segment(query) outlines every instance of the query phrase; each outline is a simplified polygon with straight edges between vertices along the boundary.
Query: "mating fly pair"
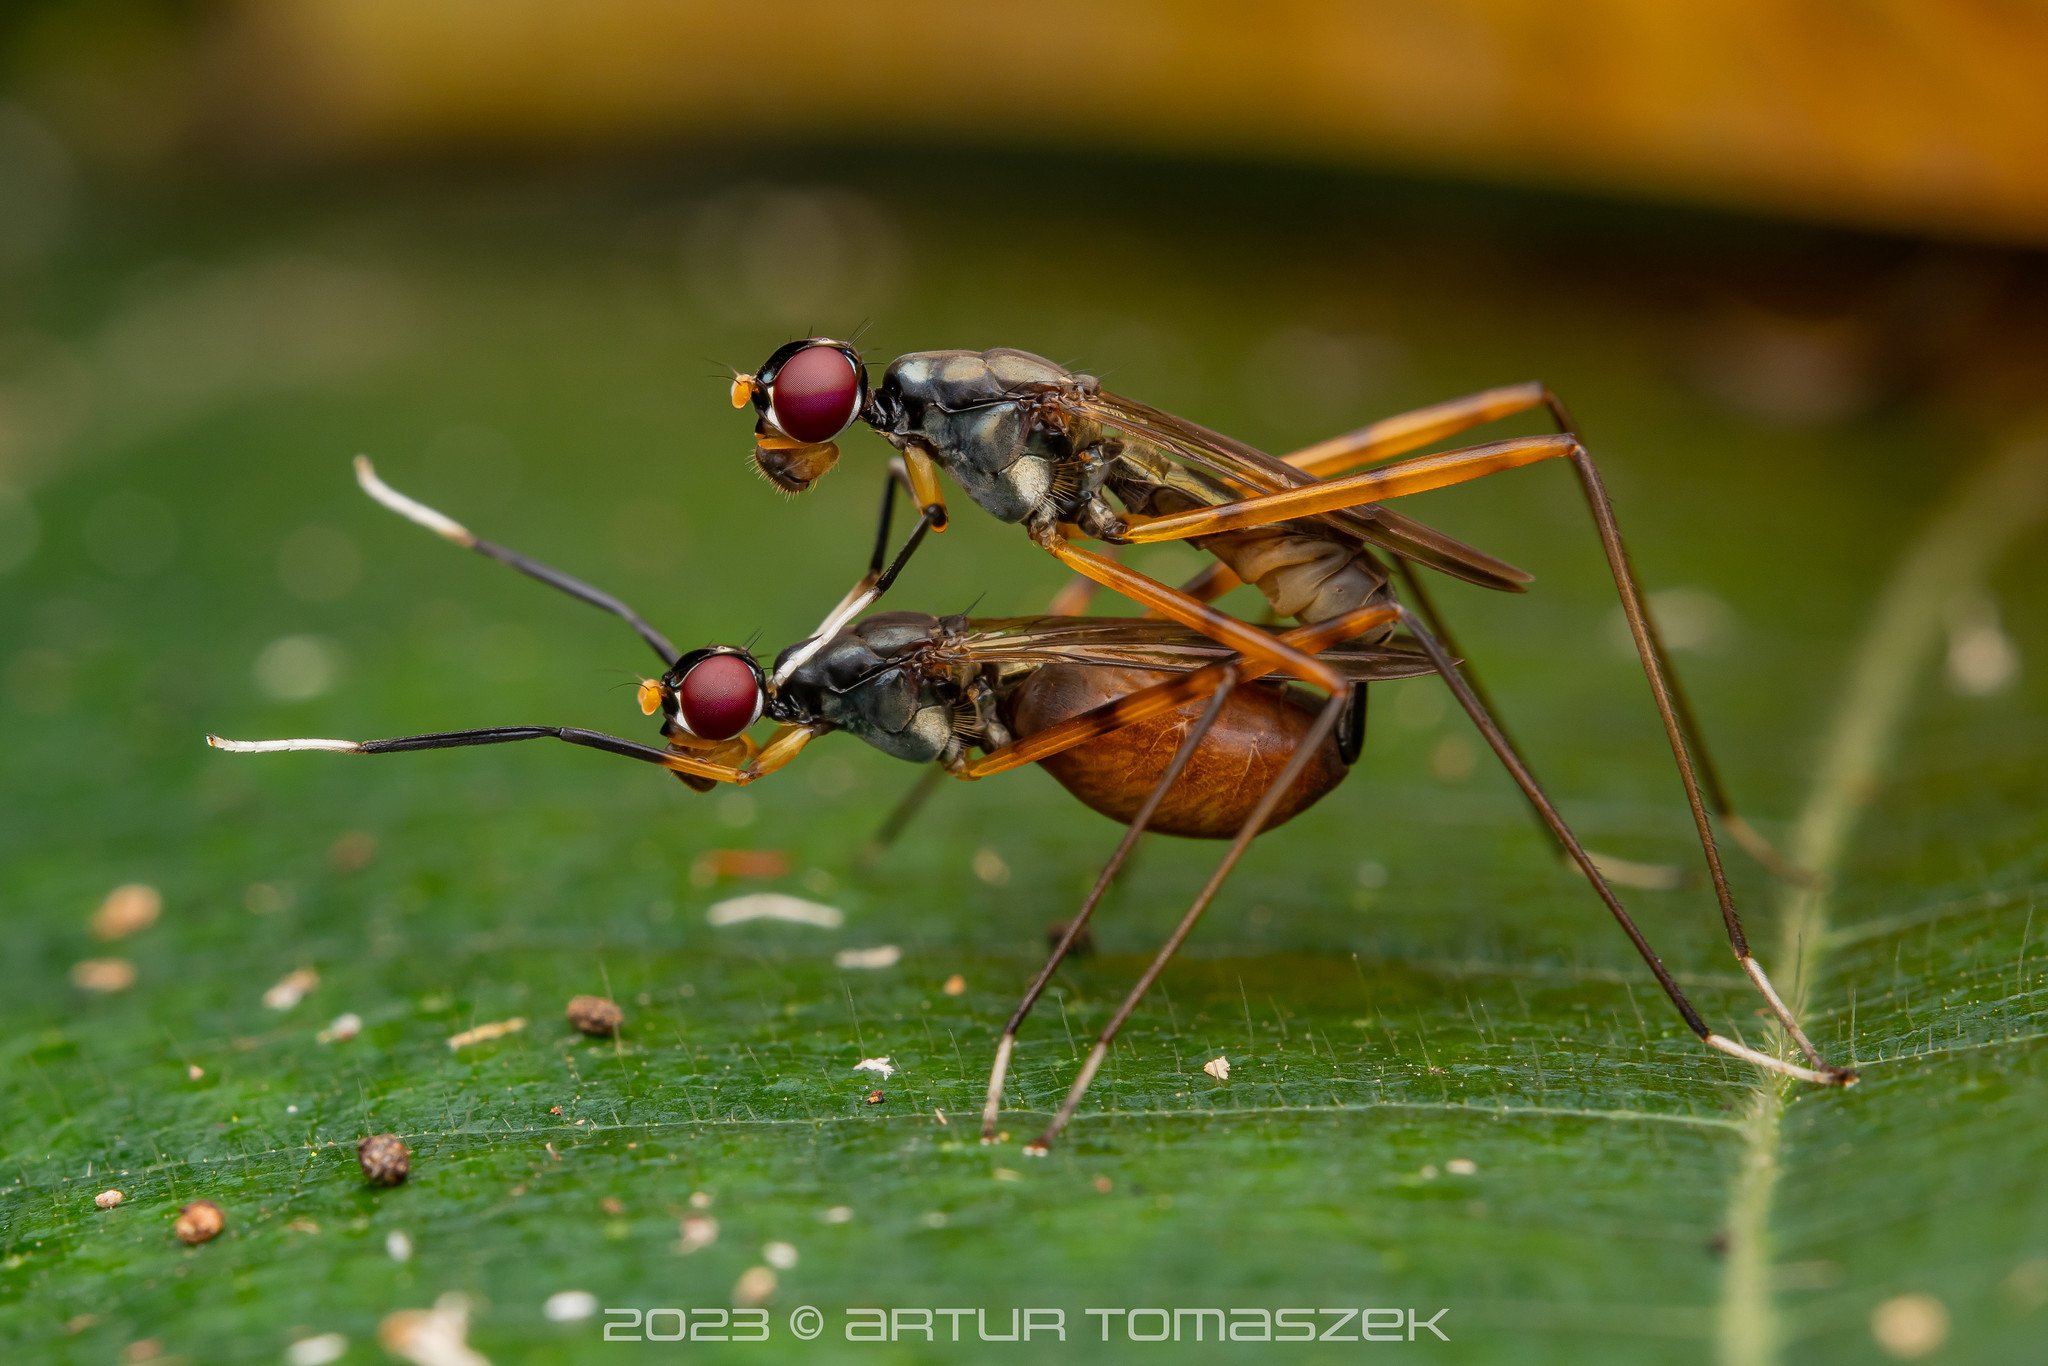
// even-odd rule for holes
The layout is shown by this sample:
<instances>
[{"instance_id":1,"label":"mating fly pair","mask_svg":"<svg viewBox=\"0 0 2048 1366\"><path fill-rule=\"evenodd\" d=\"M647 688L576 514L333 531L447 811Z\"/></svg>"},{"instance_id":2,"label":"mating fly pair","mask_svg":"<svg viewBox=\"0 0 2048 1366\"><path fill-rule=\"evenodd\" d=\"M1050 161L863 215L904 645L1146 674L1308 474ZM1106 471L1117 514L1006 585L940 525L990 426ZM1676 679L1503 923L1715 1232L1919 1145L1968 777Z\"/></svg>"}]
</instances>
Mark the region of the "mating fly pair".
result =
<instances>
[{"instance_id":1,"label":"mating fly pair","mask_svg":"<svg viewBox=\"0 0 2048 1366\"><path fill-rule=\"evenodd\" d=\"M1561 402L1542 384L1511 385L1396 415L1277 459L1227 436L1102 389L1096 379L1019 349L916 351L893 360L875 385L852 344L818 336L783 345L755 374L735 376L732 403L756 410L756 466L769 481L790 494L808 491L838 460L837 438L858 420L894 446L871 567L812 639L816 649L888 588L929 531L943 531L948 518L939 471L996 519L1021 525L1032 541L1081 576L1071 606L1096 585L1297 677L1326 695L1313 734L1328 734L1348 708L1362 727L1357 691L1287 636L1266 634L1210 604L1239 583L1256 586L1276 616L1324 627L1378 607L1386 614L1365 638L1382 641L1399 625L1443 678L1558 846L1586 877L1697 1038L1712 1047L1806 1082L1849 1086L1857 1074L1823 1060L1751 954L1717 844L1714 822L1775 873L1799 878L1730 803L1643 598L1602 479ZM1528 574L1382 504L1549 460L1568 461L1578 479L1675 762L1734 956L1811 1067L1764 1054L1708 1029L1528 768L1477 686L1453 661L1454 645L1416 570L1425 567L1491 590L1523 591ZM1177 588L1073 543L1081 535L1115 547L1184 540L1215 560L1196 580ZM1490 423L1528 413L1546 415L1557 431L1418 455L1410 454ZM900 489L919 507L920 520L892 561L888 554L890 516ZM1113 1027L1100 1038L1083 1069L1083 1082L1104 1054Z\"/></svg>"},{"instance_id":2,"label":"mating fly pair","mask_svg":"<svg viewBox=\"0 0 2048 1366\"><path fill-rule=\"evenodd\" d=\"M1546 832L1592 884L1694 1034L1710 1047L1806 1082L1848 1085L1856 1075L1822 1060L1748 951L1708 814L1766 863L1776 856L1730 807L1643 604L1600 478L1557 401L1539 385L1496 390L1385 420L1281 459L1105 391L1092 379L1021 351L913 353L895 361L875 387L849 344L811 338L780 349L758 373L735 380L734 403L757 408L756 462L785 491L805 491L836 462L838 435L861 419L895 446L870 570L811 637L783 652L768 675L748 653L725 646L683 654L618 599L491 542L384 485L359 461L364 489L409 519L627 620L664 660L664 674L641 687L642 710L663 715L662 748L571 727L505 727L372 741L209 741L234 750L325 749L366 754L555 738L668 767L693 786L749 782L783 767L817 735L843 728L887 752L974 778L1039 761L1086 804L1129 823L1125 836L1000 1037L983 1118L992 1136L1016 1031L1141 834L1147 829L1230 840L1219 866L1098 1036L1036 1151L1068 1123L1120 1029L1194 926L1251 839L1323 795L1347 772L1362 740L1364 683L1433 671L1443 679L1526 797ZM1504 591L1520 591L1526 573L1377 503L1549 459L1569 459L1579 476L1681 776L1735 955L1811 1067L1753 1049L1707 1028L1463 672L1417 566ZM940 469L998 519L1023 524L1032 540L1095 585L1107 586L1166 620L1056 617L981 623L894 613L859 620L946 516ZM1217 562L1179 589L1073 543L1078 533L1115 545L1186 539ZM1524 411L1547 411L1561 430L1357 469ZM1293 630L1270 632L1209 605L1239 582L1255 585ZM892 560L889 519L900 488L918 504L921 519ZM781 724L763 745L745 733L764 713ZM1087 595L1068 592L1060 606L1078 612Z\"/></svg>"},{"instance_id":3,"label":"mating fly pair","mask_svg":"<svg viewBox=\"0 0 2048 1366\"><path fill-rule=\"evenodd\" d=\"M903 612L878 613L782 652L772 682L749 651L724 645L678 652L668 638L622 601L529 557L478 537L451 518L393 489L360 457L357 480L370 496L412 521L627 621L667 666L638 690L641 711L662 717L662 746L574 727L506 726L360 742L320 739L237 741L208 736L209 745L236 753L311 750L377 755L552 738L659 765L700 791L724 782L744 785L778 771L818 736L844 730L892 756L974 780L1038 762L1081 801L1129 827L1063 937L1013 1013L997 1051L984 1116L984 1136L993 1137L1015 1035L1143 832L1232 839L1225 860L1107 1032L1113 1037L1254 836L1292 817L1343 781L1358 753L1356 738L1331 731L1291 685L1296 676L1166 620L1063 616L978 620ZM1432 672L1430 659L1394 645L1364 642L1394 619L1392 609L1376 604L1274 638L1309 653L1346 688ZM1071 1116L1099 1061L1091 1063L1035 1149L1041 1152ZM746 732L765 714L779 726L758 746Z\"/></svg>"}]
</instances>

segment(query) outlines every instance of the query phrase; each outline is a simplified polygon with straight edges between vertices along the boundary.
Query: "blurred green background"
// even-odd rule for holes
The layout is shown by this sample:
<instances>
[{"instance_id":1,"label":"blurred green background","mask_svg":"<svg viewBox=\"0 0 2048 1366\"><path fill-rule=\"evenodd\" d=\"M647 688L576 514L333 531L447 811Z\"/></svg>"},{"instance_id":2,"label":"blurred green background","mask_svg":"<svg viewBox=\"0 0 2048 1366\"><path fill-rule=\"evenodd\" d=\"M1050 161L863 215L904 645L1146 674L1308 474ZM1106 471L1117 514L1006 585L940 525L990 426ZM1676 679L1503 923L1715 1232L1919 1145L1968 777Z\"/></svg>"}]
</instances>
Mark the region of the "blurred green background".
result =
<instances>
[{"instance_id":1,"label":"blurred green background","mask_svg":"<svg viewBox=\"0 0 2048 1366\"><path fill-rule=\"evenodd\" d=\"M1454 1361L2023 1361L2048 1322L2040 892L2044 871L2044 303L2039 91L2013 77L2040 45L2022 10L1728 11L1698 32L1650 7L1598 6L1572 22L1514 4L1062 13L640 6L100 3L15 8L0 31L0 940L0 1340L10 1361L242 1361L383 1359L386 1316L464 1294L473 1348L501 1364L682 1353L778 1360L1045 1360L1042 1345L845 1344L845 1306L1060 1307L1083 1340L1089 1305L1445 1307L1450 1341L1406 1348ZM622 628L401 524L355 492L347 459L367 451L396 485L636 603L681 642L797 639L864 565L881 444L850 437L844 471L798 502L754 479L725 380L795 334L860 328L870 358L936 346L1019 345L1089 368L1114 388L1279 451L1412 404L1535 377L1566 396L1600 460L1730 782L1759 824L1830 877L1808 896L1735 864L1754 939L1829 1053L1865 1068L1851 1093L1790 1093L1693 1045L1590 894L1548 860L1521 807L1431 682L1388 685L1354 781L1256 849L1120 1043L1066 1144L1043 1162L972 1141L994 1031L1117 837L1036 771L949 788L878 868L856 851L913 772L842 739L770 782L706 796L605 757L539 746L370 761L212 754L200 736L366 735L536 721L647 735L630 691L645 652ZM1539 575L1529 596L1440 595L1538 768L1597 848L1694 868L1678 790L1570 478L1536 468L1411 507ZM1019 1141L1057 1100L1086 1041L1209 870L1212 847L1156 840L1025 1034L1010 1098ZM1060 578L1014 531L965 516L904 577L899 607L1034 611ZM1768 1043L1697 876L1629 901L1711 1020ZM724 1306L776 1262L769 1345L604 1346L598 1317L550 1319L548 1297L582 1289L601 1306ZM844 928L706 924L714 901L769 888L843 907ZM406 1135L416 1175L393 1192L362 1186L351 1145L378 1129ZM92 915L121 883L161 889L157 924L102 943ZM561 1007L585 990L614 995L630 1017L617 1044L570 1035ZM189 1251L169 1236L177 1207L204 1196L227 1209L225 1235ZM1310 1360L1357 1350L1205 1342L1176 1355ZM706 853L782 852L784 876L716 879ZM111 993L78 986L78 964L115 959L134 979ZM453 1053L449 1035L514 1016L525 1031ZM301 967L319 984L284 1012L264 992ZM898 945L893 968L838 968L836 953ZM800 1304L832 1316L814 1345L785 1330ZM1078 1341L1066 1355L1124 1361L1128 1344Z\"/></svg>"}]
</instances>

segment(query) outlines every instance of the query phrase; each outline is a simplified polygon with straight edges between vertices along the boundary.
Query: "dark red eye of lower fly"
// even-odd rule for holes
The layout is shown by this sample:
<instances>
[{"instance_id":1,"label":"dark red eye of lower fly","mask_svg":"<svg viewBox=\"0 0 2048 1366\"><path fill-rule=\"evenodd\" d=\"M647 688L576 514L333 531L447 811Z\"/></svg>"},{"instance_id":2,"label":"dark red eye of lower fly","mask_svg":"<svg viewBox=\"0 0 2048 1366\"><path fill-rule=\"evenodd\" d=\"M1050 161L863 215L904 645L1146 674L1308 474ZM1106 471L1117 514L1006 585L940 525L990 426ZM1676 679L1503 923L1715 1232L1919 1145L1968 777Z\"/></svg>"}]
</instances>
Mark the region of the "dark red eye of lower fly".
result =
<instances>
[{"instance_id":1,"label":"dark red eye of lower fly","mask_svg":"<svg viewBox=\"0 0 2048 1366\"><path fill-rule=\"evenodd\" d=\"M789 357L780 367L770 385L770 398L775 420L784 433L798 441L815 444L830 441L854 420L860 403L860 378L851 359L836 346L820 344L804 348Z\"/></svg>"},{"instance_id":2,"label":"dark red eye of lower fly","mask_svg":"<svg viewBox=\"0 0 2048 1366\"><path fill-rule=\"evenodd\" d=\"M678 685L678 707L680 720L693 734L708 740L728 740L748 728L759 715L762 701L759 676L740 656L733 654L712 654L691 668Z\"/></svg>"}]
</instances>

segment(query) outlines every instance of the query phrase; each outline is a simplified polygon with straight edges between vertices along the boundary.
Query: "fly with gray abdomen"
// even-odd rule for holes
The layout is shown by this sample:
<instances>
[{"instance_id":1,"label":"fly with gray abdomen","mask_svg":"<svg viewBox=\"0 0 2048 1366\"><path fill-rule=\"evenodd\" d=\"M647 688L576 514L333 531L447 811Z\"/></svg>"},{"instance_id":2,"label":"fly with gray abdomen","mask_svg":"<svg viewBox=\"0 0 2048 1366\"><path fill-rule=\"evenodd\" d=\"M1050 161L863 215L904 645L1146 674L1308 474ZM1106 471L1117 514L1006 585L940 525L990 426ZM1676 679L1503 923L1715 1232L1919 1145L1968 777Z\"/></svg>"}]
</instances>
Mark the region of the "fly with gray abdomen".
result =
<instances>
[{"instance_id":1,"label":"fly with gray abdomen","mask_svg":"<svg viewBox=\"0 0 2048 1366\"><path fill-rule=\"evenodd\" d=\"M838 437L859 420L894 447L871 566L810 641L787 656L796 665L880 597L929 533L947 525L941 470L998 520L1022 525L1033 542L1083 577L1255 659L1271 661L1326 694L1320 724L1331 728L1356 694L1307 653L1210 605L1239 582L1257 587L1276 615L1314 626L1377 607L1386 613L1374 639L1404 628L1441 675L1558 846L1586 877L1696 1037L1711 1047L1809 1083L1852 1085L1857 1074L1823 1060L1752 955L1722 864L1712 816L1758 860L1783 876L1798 877L1729 802L1646 606L1602 479L1560 400L1540 383L1504 387L1397 415L1277 458L1215 431L1104 390L1095 378L1019 349L917 351L895 359L873 387L857 350L849 343L816 336L782 345L755 374L735 376L732 403L756 409L755 461L766 479L792 494L806 491L838 461ZM1594 859L1573 835L1494 716L1494 708L1452 657L1455 647L1417 572L1425 567L1493 590L1522 591L1529 575L1381 504L1549 460L1568 460L1577 475L1673 756L1734 956L1811 1067L1764 1054L1709 1030L1641 933ZM1216 560L1200 577L1178 588L1073 543L1081 535L1115 546L1186 540ZM1527 413L1547 414L1557 432L1423 454L1410 454L1488 423ZM920 508L920 521L892 560L888 553L891 512L900 489Z\"/></svg>"}]
</instances>

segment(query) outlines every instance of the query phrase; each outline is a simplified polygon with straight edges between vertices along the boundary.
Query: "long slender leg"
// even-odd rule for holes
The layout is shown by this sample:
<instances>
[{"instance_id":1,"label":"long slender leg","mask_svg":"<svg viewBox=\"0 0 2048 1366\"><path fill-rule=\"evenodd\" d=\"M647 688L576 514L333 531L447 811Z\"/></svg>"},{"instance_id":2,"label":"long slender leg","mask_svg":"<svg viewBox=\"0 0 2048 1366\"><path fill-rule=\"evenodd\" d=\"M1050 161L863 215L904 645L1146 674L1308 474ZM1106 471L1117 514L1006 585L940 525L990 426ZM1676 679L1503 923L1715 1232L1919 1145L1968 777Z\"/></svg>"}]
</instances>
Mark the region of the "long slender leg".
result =
<instances>
[{"instance_id":1,"label":"long slender leg","mask_svg":"<svg viewBox=\"0 0 2048 1366\"><path fill-rule=\"evenodd\" d=\"M1286 462L1317 478L1325 478L1370 462L1406 453L1482 425L1543 407L1561 415L1562 409L1544 384L1533 382L1491 389L1398 414L1285 455Z\"/></svg>"},{"instance_id":2,"label":"long slender leg","mask_svg":"<svg viewBox=\"0 0 2048 1366\"><path fill-rule=\"evenodd\" d=\"M993 752L963 770L961 777L976 778L1042 759L1112 731L1184 705L1206 693L1224 691L1273 671L1278 664L1239 655L1103 704ZM1161 802L1219 712L1222 702L1216 699L1184 740L1096 884L1006 1027L992 1072L984 1121L984 1136L992 1133L1015 1033L1079 935ZM1390 605L1360 607L1327 622L1297 628L1280 638L1290 647L1318 651L1395 620L1400 612ZM1323 708L1315 733L1320 737L1347 703L1341 690ZM1297 764L1278 790L1286 792L1300 772ZM1269 803L1251 832L1261 829L1272 808Z\"/></svg>"},{"instance_id":3,"label":"long slender leg","mask_svg":"<svg viewBox=\"0 0 2048 1366\"><path fill-rule=\"evenodd\" d=\"M1858 1080L1855 1072L1827 1065L1805 1045L1816 1069L1808 1069L1748 1047L1711 1031L1643 936L1589 854L1559 814L1501 728L1460 673L1448 653L1412 613L1404 612L1404 624L1425 652L1497 757L1580 869L1642 957L1689 1028L1708 1046L1797 1079L1821 1084L1848 1085ZM1745 969L1792 1033L1804 1045L1804 1037L1745 949L1742 953Z\"/></svg>"},{"instance_id":4,"label":"long slender leg","mask_svg":"<svg viewBox=\"0 0 2048 1366\"><path fill-rule=\"evenodd\" d=\"M1374 461L1399 455L1481 425L1529 411L1545 410L1562 434L1578 435L1564 404L1540 381L1493 389L1394 416L1288 454L1285 461L1306 473L1323 479ZM1762 866L1783 879L1811 885L1812 877L1794 866L1734 807L1654 622L1646 612L1653 647L1658 653L1682 731L1694 756L1705 793L1725 832ZM1456 647L1444 636L1446 646L1456 655Z\"/></svg>"},{"instance_id":5,"label":"long slender leg","mask_svg":"<svg viewBox=\"0 0 2048 1366\"><path fill-rule=\"evenodd\" d=\"M877 533L868 571L829 613L810 637L783 660L770 683L778 687L853 619L870 606L890 588L930 531L944 527L945 513L943 502L926 506L921 513L920 520L892 561L887 554L895 498L899 488L909 487L911 481L900 458L892 462L881 499Z\"/></svg>"},{"instance_id":6,"label":"long slender leg","mask_svg":"<svg viewBox=\"0 0 2048 1366\"><path fill-rule=\"evenodd\" d=\"M676 751L576 727L513 726L430 733L364 742L334 739L298 739L238 741L208 734L208 745L229 752L245 753L319 751L369 755L500 744L551 738L652 764L680 773L743 785L777 770L792 759L818 733L805 726L784 726L750 762L739 767L700 760Z\"/></svg>"},{"instance_id":7,"label":"long slender leg","mask_svg":"<svg viewBox=\"0 0 2048 1366\"><path fill-rule=\"evenodd\" d=\"M1200 718L1187 731L1170 762L1140 808L1075 915L1008 1020L1001 1034L988 1084L983 1115L982 1138L984 1144L995 1140L1004 1085L1019 1029L1057 970L1085 929L1096 908L1169 792L1215 721L1236 685L1227 674L1217 687Z\"/></svg>"},{"instance_id":8,"label":"long slender leg","mask_svg":"<svg viewBox=\"0 0 2048 1366\"><path fill-rule=\"evenodd\" d=\"M661 658L665 667L679 658L670 640L620 599L516 551L478 537L452 518L390 487L376 473L372 462L365 456L357 456L354 465L359 485L376 502L454 543L505 564L545 584L626 621Z\"/></svg>"},{"instance_id":9,"label":"long slender leg","mask_svg":"<svg viewBox=\"0 0 2048 1366\"><path fill-rule=\"evenodd\" d=\"M1203 634L1255 660L1267 661L1333 697L1345 690L1345 680L1338 671L1288 641L1290 636L1277 636L1212 607L1163 582L1129 568L1108 557L1076 547L1067 538L1065 530L1056 528L1044 535L1039 544L1068 567L1123 596Z\"/></svg>"},{"instance_id":10,"label":"long slender leg","mask_svg":"<svg viewBox=\"0 0 2048 1366\"><path fill-rule=\"evenodd\" d=\"M1025 1148L1027 1155L1043 1155L1074 1115L1081 1100L1105 1060L1112 1041L1191 932L1252 839L1263 829L1279 802L1291 788L1335 724L1345 702L1340 696L1327 705L1297 744L1293 755L1262 795L1256 807L1235 836L1220 863L1185 914L1101 1032L1083 1062L1065 1099L1041 1136Z\"/></svg>"},{"instance_id":11,"label":"long slender leg","mask_svg":"<svg viewBox=\"0 0 2048 1366\"><path fill-rule=\"evenodd\" d=\"M1179 587L1181 593L1202 603L1210 603L1240 585L1242 581L1228 566L1219 560L1212 562ZM1101 585L1081 575L1074 575L1055 595L1048 606L1047 616L1074 616L1083 614Z\"/></svg>"},{"instance_id":12,"label":"long slender leg","mask_svg":"<svg viewBox=\"0 0 2048 1366\"><path fill-rule=\"evenodd\" d=\"M1733 953L1796 1045L1818 1067L1827 1067L1751 954L1726 876L1708 809L1655 633L1597 466L1577 439L1568 434L1500 442L1401 461L1356 475L1251 498L1232 504L1133 523L1131 541L1172 539L1310 515L1465 482L1509 468L1553 458L1569 459L1586 497L1637 652L1675 760Z\"/></svg>"},{"instance_id":13,"label":"long slender leg","mask_svg":"<svg viewBox=\"0 0 2048 1366\"><path fill-rule=\"evenodd\" d=\"M1401 557L1392 557L1395 568L1402 579L1403 594L1448 653L1456 660L1468 686L1507 736L1505 725L1498 720L1500 712L1467 655L1457 643L1413 563ZM1642 889L1665 890L1680 884L1680 871L1671 865L1638 863L1595 851L1591 856L1611 882ZM1540 812L1531 807L1531 814L1543 836L1566 865L1577 868L1564 847L1555 837Z\"/></svg>"}]
</instances>

